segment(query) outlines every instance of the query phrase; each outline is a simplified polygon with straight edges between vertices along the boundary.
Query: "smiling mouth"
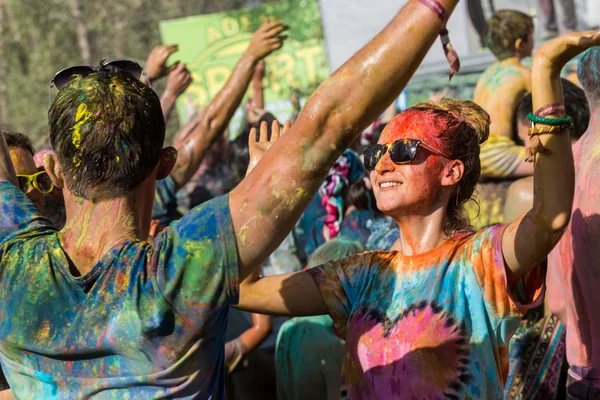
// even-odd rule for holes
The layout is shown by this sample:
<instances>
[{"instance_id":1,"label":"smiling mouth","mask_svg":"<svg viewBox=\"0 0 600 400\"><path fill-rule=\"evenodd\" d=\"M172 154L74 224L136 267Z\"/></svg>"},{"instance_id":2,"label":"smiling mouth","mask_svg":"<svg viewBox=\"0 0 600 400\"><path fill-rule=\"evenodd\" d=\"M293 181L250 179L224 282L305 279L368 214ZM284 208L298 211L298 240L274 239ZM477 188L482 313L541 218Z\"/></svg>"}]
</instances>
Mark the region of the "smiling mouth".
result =
<instances>
[{"instance_id":1,"label":"smiling mouth","mask_svg":"<svg viewBox=\"0 0 600 400\"><path fill-rule=\"evenodd\" d=\"M382 188L397 187L401 186L401 183L399 182L383 182L379 184L379 187Z\"/></svg>"}]
</instances>

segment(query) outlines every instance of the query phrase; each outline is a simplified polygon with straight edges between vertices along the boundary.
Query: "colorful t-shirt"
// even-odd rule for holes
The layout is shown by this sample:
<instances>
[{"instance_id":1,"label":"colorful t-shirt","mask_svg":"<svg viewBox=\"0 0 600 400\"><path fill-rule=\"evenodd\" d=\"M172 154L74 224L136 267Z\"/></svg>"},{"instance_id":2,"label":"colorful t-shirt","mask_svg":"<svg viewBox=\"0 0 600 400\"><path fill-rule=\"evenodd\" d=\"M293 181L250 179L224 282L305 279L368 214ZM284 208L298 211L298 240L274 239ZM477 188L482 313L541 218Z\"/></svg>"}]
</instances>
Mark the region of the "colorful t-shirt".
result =
<instances>
[{"instance_id":1,"label":"colorful t-shirt","mask_svg":"<svg viewBox=\"0 0 600 400\"><path fill-rule=\"evenodd\" d=\"M509 294L507 287L501 243L504 226L493 226L475 234L459 233L436 249L412 257L396 252L372 251L307 270L317 283L338 331L346 340L346 351L343 367L344 392L352 399L502 399L508 368L508 341L517 327L525 309L539 305L543 300L543 281L545 269L537 268ZM514 300L518 298L524 303L536 298L535 303L527 307Z\"/></svg>"},{"instance_id":2,"label":"colorful t-shirt","mask_svg":"<svg viewBox=\"0 0 600 400\"><path fill-rule=\"evenodd\" d=\"M560 317L566 325L567 357L570 366L585 367L592 367L591 375L600 377L600 314L598 310L600 306L600 188L600 132L589 129L573 147L575 166L575 192L570 223L564 235L549 256L548 287L548 304L551 311Z\"/></svg>"},{"instance_id":3,"label":"colorful t-shirt","mask_svg":"<svg viewBox=\"0 0 600 400\"><path fill-rule=\"evenodd\" d=\"M33 204L13 184L2 182L0 188L0 361L13 391L18 398L35 399L96 397L122 399L185 398L224 399L224 338L229 305L238 302L238 273L236 245L226 196L217 198L195 209L157 236L153 245L142 241L124 241L117 244L85 275L75 278L69 271L69 263L54 229L49 222L38 214Z\"/></svg>"}]
</instances>

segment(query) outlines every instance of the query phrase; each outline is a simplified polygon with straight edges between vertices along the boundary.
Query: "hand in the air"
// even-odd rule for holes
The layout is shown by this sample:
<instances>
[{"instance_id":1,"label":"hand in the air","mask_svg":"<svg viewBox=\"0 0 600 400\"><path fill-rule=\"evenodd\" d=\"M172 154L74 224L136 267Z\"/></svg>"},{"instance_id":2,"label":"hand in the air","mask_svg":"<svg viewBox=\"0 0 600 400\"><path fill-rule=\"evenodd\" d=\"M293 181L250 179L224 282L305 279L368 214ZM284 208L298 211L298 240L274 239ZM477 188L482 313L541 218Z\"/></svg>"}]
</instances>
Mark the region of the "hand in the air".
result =
<instances>
[{"instance_id":1,"label":"hand in the air","mask_svg":"<svg viewBox=\"0 0 600 400\"><path fill-rule=\"evenodd\" d=\"M170 55L178 50L178 45L160 45L153 48L149 55L144 68L150 79L154 81L165 76L177 67L177 62L170 66L166 66L166 62Z\"/></svg>"},{"instance_id":2,"label":"hand in the air","mask_svg":"<svg viewBox=\"0 0 600 400\"><path fill-rule=\"evenodd\" d=\"M536 52L534 56L534 62L539 62L544 63L549 62L554 72L560 73L565 64L579 54L591 47L600 45L600 31L594 30L595 31L575 32L571 32L554 39L543 44Z\"/></svg>"},{"instance_id":3,"label":"hand in the air","mask_svg":"<svg viewBox=\"0 0 600 400\"><path fill-rule=\"evenodd\" d=\"M174 68L169 74L166 88L165 93L176 98L184 92L189 86L193 80L190 73L187 69L186 65L182 63L177 63Z\"/></svg>"},{"instance_id":4,"label":"hand in the air","mask_svg":"<svg viewBox=\"0 0 600 400\"><path fill-rule=\"evenodd\" d=\"M249 150L250 160L246 176L247 176L258 163L263 156L278 139L288 131L292 124L288 121L286 121L282 128L276 119L272 124L271 133L271 138L268 137L268 126L267 122L263 121L260 126L260 135L257 135L257 131L256 128L252 128L249 135Z\"/></svg>"},{"instance_id":5,"label":"hand in the air","mask_svg":"<svg viewBox=\"0 0 600 400\"><path fill-rule=\"evenodd\" d=\"M263 24L253 35L249 46L247 52L253 56L257 60L261 60L276 50L281 48L284 42L287 38L287 36L281 34L289 28L284 25L282 21L278 21L272 22L267 19Z\"/></svg>"}]
</instances>

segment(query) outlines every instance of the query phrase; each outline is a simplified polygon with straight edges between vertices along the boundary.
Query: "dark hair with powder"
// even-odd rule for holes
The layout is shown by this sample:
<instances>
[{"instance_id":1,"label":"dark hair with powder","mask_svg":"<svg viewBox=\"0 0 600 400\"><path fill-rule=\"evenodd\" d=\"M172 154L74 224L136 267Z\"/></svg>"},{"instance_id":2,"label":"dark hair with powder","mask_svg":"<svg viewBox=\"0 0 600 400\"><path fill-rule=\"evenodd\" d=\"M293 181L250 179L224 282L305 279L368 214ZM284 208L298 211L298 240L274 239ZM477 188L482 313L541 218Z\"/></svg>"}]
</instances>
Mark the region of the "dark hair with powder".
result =
<instances>
[{"instance_id":1,"label":"dark hair with powder","mask_svg":"<svg viewBox=\"0 0 600 400\"><path fill-rule=\"evenodd\" d=\"M12 132L1 130L0 132L4 135L8 148L19 148L30 152L33 156L35 153L33 146L29 138L25 135L21 133L16 132Z\"/></svg>"},{"instance_id":2,"label":"dark hair with powder","mask_svg":"<svg viewBox=\"0 0 600 400\"><path fill-rule=\"evenodd\" d=\"M437 102L420 103L406 110L400 114L410 118L418 118L421 124L428 126L432 132L440 132L436 135L440 142L441 150L453 159L460 160L464 165L464 172L462 178L455 187L447 206L448 228L455 231L472 229L469 218L464 211L464 205L472 196L481 173L480 154L480 145L486 141L489 135L490 115L474 102L445 98Z\"/></svg>"},{"instance_id":3,"label":"dark hair with powder","mask_svg":"<svg viewBox=\"0 0 600 400\"><path fill-rule=\"evenodd\" d=\"M588 50L580 57L577 70L577 76L592 106L596 106L598 101L600 98L600 46L596 46Z\"/></svg>"},{"instance_id":4,"label":"dark hair with powder","mask_svg":"<svg viewBox=\"0 0 600 400\"><path fill-rule=\"evenodd\" d=\"M143 182L152 172L158 163L165 136L165 124L159 99L155 92L131 75L107 65L100 65L97 72L84 76L75 76L68 85L59 92L49 112L50 140L62 167L67 187L77 196L94 202L125 195Z\"/></svg>"},{"instance_id":5,"label":"dark hair with powder","mask_svg":"<svg viewBox=\"0 0 600 400\"><path fill-rule=\"evenodd\" d=\"M519 40L526 41L529 39L529 35L534 31L534 26L532 17L519 11L513 10L498 10L488 22L485 44L499 61L513 56L515 43Z\"/></svg>"},{"instance_id":6,"label":"dark hair with powder","mask_svg":"<svg viewBox=\"0 0 600 400\"><path fill-rule=\"evenodd\" d=\"M561 79L565 104L566 114L572 118L573 127L570 131L571 138L578 139L587 131L590 119L590 110L587 98L584 90L579 87L575 84L566 79ZM524 96L517 110L517 121L529 123L528 117L528 113L533 112L532 97L531 93L524 94Z\"/></svg>"}]
</instances>

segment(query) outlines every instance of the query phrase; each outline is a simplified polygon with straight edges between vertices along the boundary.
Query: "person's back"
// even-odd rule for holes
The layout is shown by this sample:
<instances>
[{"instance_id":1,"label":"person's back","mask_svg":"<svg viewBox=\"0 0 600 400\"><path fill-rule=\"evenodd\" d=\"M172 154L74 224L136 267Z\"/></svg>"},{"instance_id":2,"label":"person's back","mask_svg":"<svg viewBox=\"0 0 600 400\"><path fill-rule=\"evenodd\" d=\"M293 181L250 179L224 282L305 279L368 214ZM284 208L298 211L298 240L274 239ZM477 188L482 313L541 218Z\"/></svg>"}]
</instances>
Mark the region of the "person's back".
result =
<instances>
[{"instance_id":1,"label":"person's back","mask_svg":"<svg viewBox=\"0 0 600 400\"><path fill-rule=\"evenodd\" d=\"M531 71L526 67L520 64L520 59L510 58L498 61L486 69L478 80L474 95L474 102L478 104L483 108L490 113L492 122L490 130L495 135L511 138L513 131L513 121L516 110L524 94L530 90Z\"/></svg>"},{"instance_id":2,"label":"person's back","mask_svg":"<svg viewBox=\"0 0 600 400\"><path fill-rule=\"evenodd\" d=\"M523 146L518 146L512 141L514 120L517 108L524 94L531 90L531 71L520 63L523 58L530 56L534 45L533 32L533 19L527 15L514 10L502 10L495 13L488 23L489 27L487 40L489 49L497 57L497 62L486 69L479 79L475 89L473 101L487 111L491 116L490 137L481 150L482 176L492 178L504 178L515 175L522 176L532 174L532 168L521 166L525 158L525 150Z\"/></svg>"},{"instance_id":3,"label":"person's back","mask_svg":"<svg viewBox=\"0 0 600 400\"><path fill-rule=\"evenodd\" d=\"M588 130L573 147L576 175L575 192L571 222L565 234L549 257L548 282L548 304L551 312L566 317L567 335L567 358L570 365L568 391L570 395L579 394L583 391L595 396L600 395L600 321L598 310L600 303L598 261L600 257L600 188L598 184L600 180L600 122L598 116L600 93L600 82L597 71L600 66L600 47L595 47L586 53L579 61L578 75L590 103L592 116ZM584 396L580 398L598 398Z\"/></svg>"},{"instance_id":4,"label":"person's back","mask_svg":"<svg viewBox=\"0 0 600 400\"><path fill-rule=\"evenodd\" d=\"M533 36L533 23L532 18L520 12L513 10L499 10L488 22L488 32L487 45L498 61L486 69L479 79L476 86L473 101L483 108L490 114L491 120L490 130L491 134L512 138L514 115L523 95L531 89L531 70L521 64L522 59L531 55L534 43Z\"/></svg>"},{"instance_id":5,"label":"person's back","mask_svg":"<svg viewBox=\"0 0 600 400\"><path fill-rule=\"evenodd\" d=\"M223 345L228 305L236 302L237 256L227 197L222 197L194 210L157 237L153 245L145 241L149 227L140 221L149 216L152 204L153 181L168 174L174 158L162 149L165 129L159 100L155 93L127 72L106 64L86 76L73 76L61 89L49 113L51 141L56 153L45 163L52 179L65 189L65 201L71 218L59 233L10 182L1 182L3 220L0 226L0 258L3 289L0 294L0 302L5 313L0 324L0 360L14 392L24 398L124 397L151 398L173 395L195 397L222 396Z\"/></svg>"}]
</instances>

